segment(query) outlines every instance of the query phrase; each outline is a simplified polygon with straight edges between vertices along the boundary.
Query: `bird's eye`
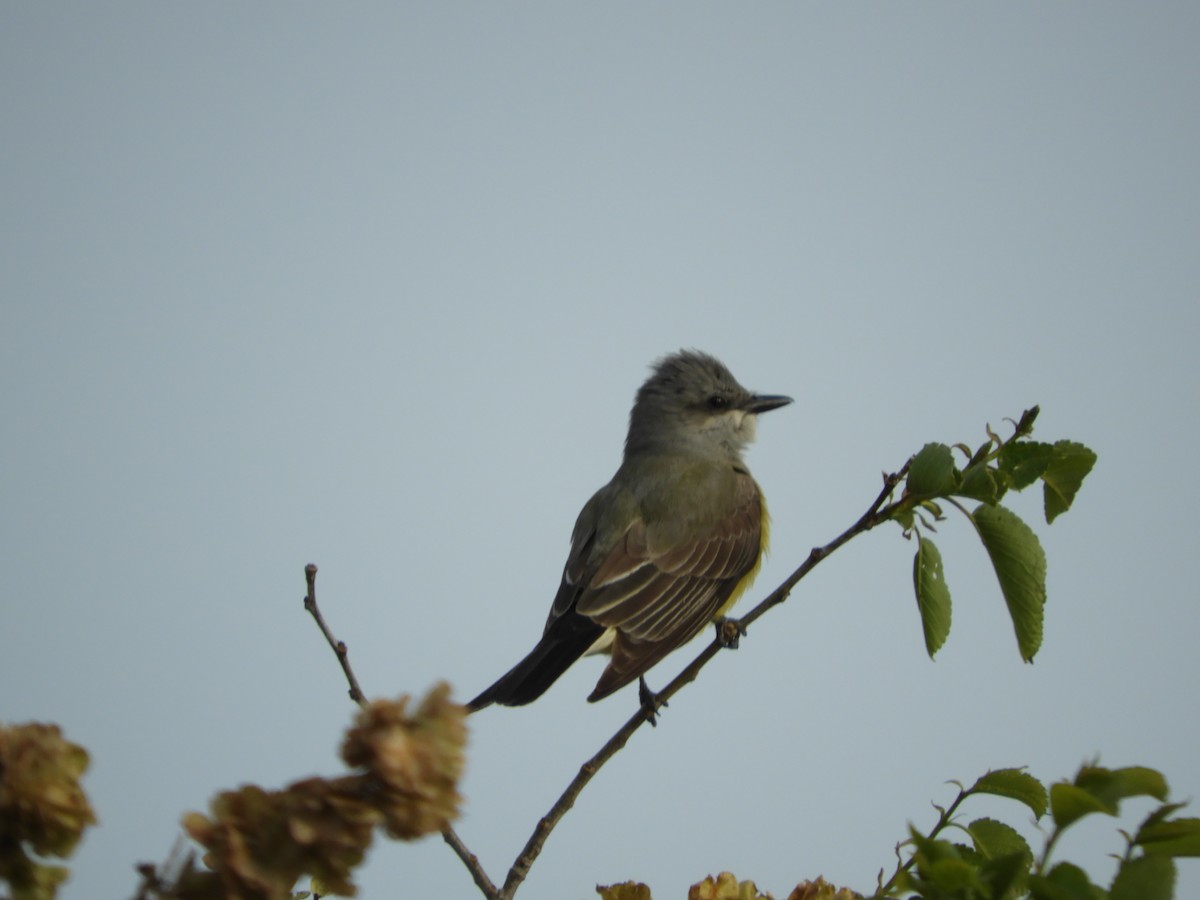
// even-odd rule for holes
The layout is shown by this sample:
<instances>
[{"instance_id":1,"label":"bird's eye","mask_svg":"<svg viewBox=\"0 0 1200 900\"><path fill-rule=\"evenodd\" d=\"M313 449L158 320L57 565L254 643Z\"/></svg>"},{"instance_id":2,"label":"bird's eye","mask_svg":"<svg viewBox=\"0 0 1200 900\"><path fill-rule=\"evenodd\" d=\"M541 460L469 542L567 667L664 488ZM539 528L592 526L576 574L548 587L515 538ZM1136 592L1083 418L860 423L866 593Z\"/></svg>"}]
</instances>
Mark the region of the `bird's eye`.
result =
<instances>
[{"instance_id":1,"label":"bird's eye","mask_svg":"<svg viewBox=\"0 0 1200 900\"><path fill-rule=\"evenodd\" d=\"M719 395L711 395L707 401L707 406L713 410L718 410L725 409L728 405L728 400L726 397Z\"/></svg>"}]
</instances>

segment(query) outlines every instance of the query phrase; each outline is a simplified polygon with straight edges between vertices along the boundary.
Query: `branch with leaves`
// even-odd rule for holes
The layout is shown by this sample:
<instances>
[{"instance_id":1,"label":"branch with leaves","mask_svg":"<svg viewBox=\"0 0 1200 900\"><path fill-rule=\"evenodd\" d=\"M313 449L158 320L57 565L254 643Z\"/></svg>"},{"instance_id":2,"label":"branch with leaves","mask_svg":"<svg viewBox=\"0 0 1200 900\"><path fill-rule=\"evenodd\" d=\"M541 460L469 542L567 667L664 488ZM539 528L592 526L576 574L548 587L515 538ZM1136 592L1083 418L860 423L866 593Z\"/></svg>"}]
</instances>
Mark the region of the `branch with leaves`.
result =
<instances>
[{"instance_id":1,"label":"branch with leaves","mask_svg":"<svg viewBox=\"0 0 1200 900\"><path fill-rule=\"evenodd\" d=\"M1020 491L1040 480L1043 484L1044 514L1048 525L1070 507L1083 481L1096 462L1096 454L1081 444L1065 440L1050 444L1028 440L1039 411L1036 405L1014 423L1014 434L1005 441L988 427L988 439L973 452L964 444L953 445L968 460L961 469L955 465L952 447L938 443L927 444L912 460L904 496L890 514L917 543L913 579L928 653L933 656L948 637L951 619L951 596L945 581L941 554L927 534L936 531L933 521L943 521L943 503L953 506L973 525L993 565L1014 626L1022 659L1031 661L1042 643L1045 596L1046 558L1034 531L1001 502L1009 490ZM979 504L969 512L963 502L973 500Z\"/></svg>"},{"instance_id":2,"label":"branch with leaves","mask_svg":"<svg viewBox=\"0 0 1200 900\"><path fill-rule=\"evenodd\" d=\"M973 452L964 444L955 444L966 460L962 468L956 467L951 446L930 443L894 473L886 476L879 494L855 522L829 542L815 549L787 579L740 619L719 622L717 635L663 690L654 695L584 764L545 816L540 819L498 888L446 822L442 829L446 841L466 865L479 889L490 900L509 900L516 894L550 835L591 780L646 722L653 724L655 712L694 679L722 648L730 645L767 611L785 601L800 580L845 543L887 521L897 521L906 536L918 540L913 583L929 652L934 654L948 636L950 619L950 595L943 578L940 555L928 535L942 517L943 504L952 505L968 516L987 548L1014 621L1023 658L1030 659L1040 643L1045 592L1045 559L1032 531L1000 503L1008 489L1019 490L1041 480L1045 486L1047 522L1068 508L1096 457L1089 450L1075 443L1042 444L1028 440L1038 411L1035 406L1015 422L1012 436L1003 440L988 427L986 442ZM315 565L306 567L307 595L304 602L339 662L356 703L365 704L365 698L351 667L345 644L335 639L315 601ZM962 500L977 500L977 509L967 512ZM192 835L206 835L192 823ZM903 483L901 497L892 498Z\"/></svg>"},{"instance_id":3,"label":"branch with leaves","mask_svg":"<svg viewBox=\"0 0 1200 900\"><path fill-rule=\"evenodd\" d=\"M743 617L719 622L717 636L661 691L653 696L589 759L535 828L498 888L449 824L457 814L466 708L449 701L449 686L439 685L411 711L408 699L368 702L350 663L347 645L335 638L316 601L316 566L307 566L305 605L338 661L359 712L343 743L342 755L351 772L334 778L311 778L272 792L252 785L216 796L207 815L192 812L183 818L187 834L205 850L203 869L185 852L161 869L143 863L138 898L293 898L296 881L308 875L313 893L354 894L351 876L378 829L399 840L438 832L464 863L482 894L490 900L513 898L555 828L599 769L722 649L737 641L760 616L784 601L809 572L850 540L892 520L916 543L912 581L928 653L935 654L950 634L951 608L940 553L931 539L949 506L966 517L988 552L1010 614L1022 659L1031 660L1042 642L1046 557L1032 529L1001 503L1008 492L1042 482L1047 524L1069 508L1097 457L1075 442L1040 443L1030 439L1038 408L1022 414L1006 440L987 428L987 440L973 451L965 444L928 444L893 474L885 476L881 490L862 515L834 539L812 550L794 572ZM903 896L940 900L1084 900L1107 895L1111 900L1164 900L1172 896L1175 858L1200 855L1200 820L1176 816L1182 804L1168 802L1165 781L1156 771L1138 767L1109 770L1094 764L1048 789L1021 769L992 771L958 795L927 834L914 830L897 849L898 865L886 883L881 876L872 900ZM74 783L86 762L86 753L53 734L36 733L59 749L64 763L40 781L29 778L28 755L12 752L37 726L0 729L0 880L7 880L21 900L50 900L66 871L32 862L27 851L66 855L92 816L81 791L57 819L27 812L38 798L20 800L12 785L42 784L57 798L56 771ZM1117 814L1120 800L1145 794L1161 803L1126 840L1126 849L1106 895L1070 862L1050 862L1062 831L1089 813ZM1020 800L1039 819L1049 811L1054 823L1038 856L1012 827L990 819L960 820L963 803L981 793ZM688 894L698 900L770 899L750 883L723 872L696 884ZM797 885L788 900L843 900L858 895L818 880ZM604 900L651 900L647 886L630 883L597 889ZM36 830L40 821L62 821L63 827L52 834ZM943 835L952 829L968 835L970 844L951 843Z\"/></svg>"},{"instance_id":4,"label":"branch with leaves","mask_svg":"<svg viewBox=\"0 0 1200 900\"><path fill-rule=\"evenodd\" d=\"M1082 766L1073 780L1046 786L1021 768L989 771L968 789L959 784L959 794L948 808L937 807L940 819L927 834L910 827L910 838L902 846L908 851L886 883L881 881L870 900L903 897L968 900L1001 900L1023 896L1041 900L1167 900L1173 896L1176 858L1200 856L1200 819L1174 817L1183 804L1168 802L1167 780L1156 770L1138 766L1110 769L1092 763ZM1126 845L1111 883L1105 889L1093 883L1083 869L1067 861L1050 864L1052 852L1064 832L1084 817L1098 813L1118 817L1122 800L1144 796L1161 801L1133 833L1119 831ZM989 817L963 822L957 814L964 801L979 794L1010 798L1024 804L1038 821L1049 811L1053 825L1045 834L1043 850L1036 857L1024 838L1013 827ZM967 836L969 844L953 843L941 835L953 829Z\"/></svg>"}]
</instances>

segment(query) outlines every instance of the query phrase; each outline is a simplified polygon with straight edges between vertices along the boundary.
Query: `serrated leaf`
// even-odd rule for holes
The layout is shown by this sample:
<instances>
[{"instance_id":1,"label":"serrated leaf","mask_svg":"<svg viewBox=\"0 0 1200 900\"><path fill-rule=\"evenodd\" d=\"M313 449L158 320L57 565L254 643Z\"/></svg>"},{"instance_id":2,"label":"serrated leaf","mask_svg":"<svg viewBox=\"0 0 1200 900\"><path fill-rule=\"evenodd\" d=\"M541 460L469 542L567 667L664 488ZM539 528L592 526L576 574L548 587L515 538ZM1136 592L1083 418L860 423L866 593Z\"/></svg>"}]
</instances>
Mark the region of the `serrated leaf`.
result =
<instances>
[{"instance_id":1,"label":"serrated leaf","mask_svg":"<svg viewBox=\"0 0 1200 900\"><path fill-rule=\"evenodd\" d=\"M951 626L951 596L945 581L941 557L936 545L929 539L918 534L918 544L913 566L914 587L928 654L932 658L944 643Z\"/></svg>"},{"instance_id":2,"label":"serrated leaf","mask_svg":"<svg viewBox=\"0 0 1200 900\"><path fill-rule=\"evenodd\" d=\"M927 443L914 457L906 482L906 493L920 497L946 496L953 491L956 481L956 473L951 450L948 446L938 443Z\"/></svg>"},{"instance_id":3,"label":"serrated leaf","mask_svg":"<svg viewBox=\"0 0 1200 900\"><path fill-rule=\"evenodd\" d=\"M949 893L967 890L983 893L984 888L975 865L961 859L942 859L931 864L922 871L926 879L943 891Z\"/></svg>"},{"instance_id":4,"label":"serrated leaf","mask_svg":"<svg viewBox=\"0 0 1200 900\"><path fill-rule=\"evenodd\" d=\"M970 789L970 793L985 793L1009 798L1024 803L1039 820L1046 812L1048 803L1046 789L1037 779L1020 769L1008 768L990 772L981 777Z\"/></svg>"},{"instance_id":5,"label":"serrated leaf","mask_svg":"<svg viewBox=\"0 0 1200 900\"><path fill-rule=\"evenodd\" d=\"M1175 865L1171 858L1164 856L1146 856L1122 862L1112 884L1109 896L1110 900L1173 900L1176 874Z\"/></svg>"},{"instance_id":6,"label":"serrated leaf","mask_svg":"<svg viewBox=\"0 0 1200 900\"><path fill-rule=\"evenodd\" d=\"M961 859L958 848L951 842L928 837L915 829L910 823L909 828L910 838L914 847L919 867L943 859Z\"/></svg>"},{"instance_id":7,"label":"serrated leaf","mask_svg":"<svg viewBox=\"0 0 1200 900\"><path fill-rule=\"evenodd\" d=\"M1029 884L1031 897L1035 900L1095 900L1100 895L1081 868L1066 862L1055 865L1045 876L1031 876Z\"/></svg>"},{"instance_id":8,"label":"serrated leaf","mask_svg":"<svg viewBox=\"0 0 1200 900\"><path fill-rule=\"evenodd\" d=\"M1064 828L1081 818L1092 813L1099 812L1114 816L1117 812L1116 804L1107 803L1089 791L1071 784L1061 782L1052 785L1049 792L1051 814L1058 828Z\"/></svg>"},{"instance_id":9,"label":"serrated leaf","mask_svg":"<svg viewBox=\"0 0 1200 900\"><path fill-rule=\"evenodd\" d=\"M1160 821L1145 825L1139 831L1134 842L1143 848L1146 854L1180 857L1200 857L1200 818L1182 818L1172 820Z\"/></svg>"},{"instance_id":10,"label":"serrated leaf","mask_svg":"<svg viewBox=\"0 0 1200 900\"><path fill-rule=\"evenodd\" d=\"M1045 516L1047 523L1052 523L1057 516L1069 509L1084 479L1090 472L1097 460L1097 455L1083 444L1061 439L1053 445L1054 454L1043 474Z\"/></svg>"},{"instance_id":11,"label":"serrated leaf","mask_svg":"<svg viewBox=\"0 0 1200 900\"><path fill-rule=\"evenodd\" d=\"M995 503L1003 493L997 482L996 471L984 465L977 464L969 467L964 471L961 485L954 491L958 495L989 504Z\"/></svg>"},{"instance_id":12,"label":"serrated leaf","mask_svg":"<svg viewBox=\"0 0 1200 900\"><path fill-rule=\"evenodd\" d=\"M1055 454L1054 445L1033 441L1015 441L1004 445L997 458L999 468L1010 475L1012 487L1019 491L1030 485L1043 475Z\"/></svg>"},{"instance_id":13,"label":"serrated leaf","mask_svg":"<svg viewBox=\"0 0 1200 900\"><path fill-rule=\"evenodd\" d=\"M972 839L976 850L986 858L991 859L1009 856L1014 854L1023 855L1032 861L1032 853L1027 843L1021 835L1007 824L990 818L979 818L965 827Z\"/></svg>"},{"instance_id":14,"label":"serrated leaf","mask_svg":"<svg viewBox=\"0 0 1200 900\"><path fill-rule=\"evenodd\" d=\"M1145 828L1155 825L1166 820L1173 814L1179 810L1187 806L1187 802L1176 802L1172 803L1164 803L1149 813L1142 823L1140 827Z\"/></svg>"},{"instance_id":15,"label":"serrated leaf","mask_svg":"<svg viewBox=\"0 0 1200 900\"><path fill-rule=\"evenodd\" d=\"M1169 791L1165 779L1159 771L1146 767L1136 766L1114 769L1091 765L1081 767L1074 780L1076 786L1084 789L1115 809L1120 800L1136 796L1149 796L1164 802Z\"/></svg>"},{"instance_id":16,"label":"serrated leaf","mask_svg":"<svg viewBox=\"0 0 1200 900\"><path fill-rule=\"evenodd\" d=\"M1030 872L1031 858L1020 854L1012 854L985 861L981 867L980 874L988 888L987 897L1008 899L1027 896L1026 887Z\"/></svg>"},{"instance_id":17,"label":"serrated leaf","mask_svg":"<svg viewBox=\"0 0 1200 900\"><path fill-rule=\"evenodd\" d=\"M1036 535L1017 515L1004 507L981 505L971 514L981 539L991 560L1012 620L1022 658L1030 663L1040 647L1042 639L1045 599L1046 558Z\"/></svg>"}]
</instances>

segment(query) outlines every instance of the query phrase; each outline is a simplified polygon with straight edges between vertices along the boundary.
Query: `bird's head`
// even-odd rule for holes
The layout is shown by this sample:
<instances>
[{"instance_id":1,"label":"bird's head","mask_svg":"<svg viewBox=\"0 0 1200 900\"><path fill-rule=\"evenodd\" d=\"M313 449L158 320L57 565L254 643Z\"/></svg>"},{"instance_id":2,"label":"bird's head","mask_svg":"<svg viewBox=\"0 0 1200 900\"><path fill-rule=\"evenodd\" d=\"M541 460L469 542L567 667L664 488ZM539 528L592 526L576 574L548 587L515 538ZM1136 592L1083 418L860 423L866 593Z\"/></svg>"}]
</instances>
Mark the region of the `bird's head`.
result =
<instances>
[{"instance_id":1,"label":"bird's head","mask_svg":"<svg viewBox=\"0 0 1200 900\"><path fill-rule=\"evenodd\" d=\"M678 452L720 459L740 459L741 452L755 437L757 415L793 402L787 396L754 394L740 384L724 364L711 355L695 350L684 350L660 359L653 367L653 372L639 390L631 414L625 452L659 451Z\"/></svg>"}]
</instances>

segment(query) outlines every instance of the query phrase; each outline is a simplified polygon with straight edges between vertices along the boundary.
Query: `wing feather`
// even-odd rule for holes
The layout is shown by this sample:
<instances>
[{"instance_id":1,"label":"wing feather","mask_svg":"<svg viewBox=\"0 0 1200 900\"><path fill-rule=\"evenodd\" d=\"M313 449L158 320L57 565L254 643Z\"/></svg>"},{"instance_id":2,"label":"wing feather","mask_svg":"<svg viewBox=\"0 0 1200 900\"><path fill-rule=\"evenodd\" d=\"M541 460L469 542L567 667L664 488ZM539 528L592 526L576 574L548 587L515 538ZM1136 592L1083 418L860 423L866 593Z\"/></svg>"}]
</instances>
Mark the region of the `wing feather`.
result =
<instances>
[{"instance_id":1,"label":"wing feather","mask_svg":"<svg viewBox=\"0 0 1200 900\"><path fill-rule=\"evenodd\" d=\"M575 611L616 632L612 658L590 699L599 699L641 675L677 647L693 638L717 615L744 577L755 568L761 552L763 508L758 487L748 475L739 473L735 496L737 503L729 515L684 539L659 548L647 538L647 523L640 516L595 564L590 577L585 577L575 600Z\"/></svg>"}]
</instances>

